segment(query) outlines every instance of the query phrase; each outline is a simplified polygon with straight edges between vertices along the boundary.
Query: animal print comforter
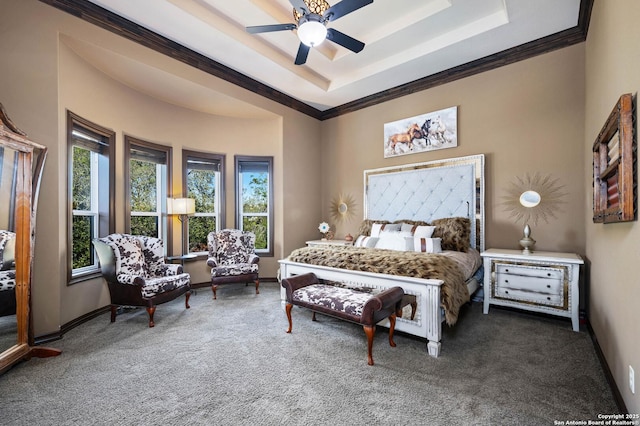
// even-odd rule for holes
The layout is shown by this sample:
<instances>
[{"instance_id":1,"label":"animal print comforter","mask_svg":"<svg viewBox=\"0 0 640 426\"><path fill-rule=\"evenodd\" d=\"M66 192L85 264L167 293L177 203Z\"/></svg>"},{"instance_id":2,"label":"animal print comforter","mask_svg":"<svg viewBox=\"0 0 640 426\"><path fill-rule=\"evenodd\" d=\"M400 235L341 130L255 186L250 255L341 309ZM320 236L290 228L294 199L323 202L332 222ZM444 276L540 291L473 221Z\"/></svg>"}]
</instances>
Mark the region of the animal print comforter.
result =
<instances>
[{"instance_id":1,"label":"animal print comforter","mask_svg":"<svg viewBox=\"0 0 640 426\"><path fill-rule=\"evenodd\" d=\"M356 247L324 246L322 247L305 247L294 250L288 259L293 262L317 265L350 270L429 279L441 279L444 283L441 287L441 304L445 313L445 321L449 326L456 323L460 307L470 299L463 275L455 260L449 257L437 254L431 254Z\"/></svg>"}]
</instances>

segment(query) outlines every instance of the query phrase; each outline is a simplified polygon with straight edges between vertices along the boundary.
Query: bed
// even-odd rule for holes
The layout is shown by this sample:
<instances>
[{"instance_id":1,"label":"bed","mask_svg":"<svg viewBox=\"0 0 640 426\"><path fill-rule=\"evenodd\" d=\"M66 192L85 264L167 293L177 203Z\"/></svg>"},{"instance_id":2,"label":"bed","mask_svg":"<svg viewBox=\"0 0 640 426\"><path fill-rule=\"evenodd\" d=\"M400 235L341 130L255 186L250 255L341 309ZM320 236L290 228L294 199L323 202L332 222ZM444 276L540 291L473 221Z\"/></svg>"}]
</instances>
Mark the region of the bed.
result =
<instances>
[{"instance_id":1,"label":"bed","mask_svg":"<svg viewBox=\"0 0 640 426\"><path fill-rule=\"evenodd\" d=\"M478 289L482 280L482 268L479 253L484 250L484 154L369 170L364 170L364 217L354 247L325 246L297 248L285 259L279 260L281 279L313 271L321 279L347 286L380 291L395 286L401 286L406 294L415 299L415 311L408 305L396 323L396 330L426 339L428 354L436 358L440 354L443 323L455 325L459 309ZM417 250L408 249L414 241ZM388 327L388 320L379 324ZM404 242L408 245L403 248L398 247Z\"/></svg>"}]
</instances>

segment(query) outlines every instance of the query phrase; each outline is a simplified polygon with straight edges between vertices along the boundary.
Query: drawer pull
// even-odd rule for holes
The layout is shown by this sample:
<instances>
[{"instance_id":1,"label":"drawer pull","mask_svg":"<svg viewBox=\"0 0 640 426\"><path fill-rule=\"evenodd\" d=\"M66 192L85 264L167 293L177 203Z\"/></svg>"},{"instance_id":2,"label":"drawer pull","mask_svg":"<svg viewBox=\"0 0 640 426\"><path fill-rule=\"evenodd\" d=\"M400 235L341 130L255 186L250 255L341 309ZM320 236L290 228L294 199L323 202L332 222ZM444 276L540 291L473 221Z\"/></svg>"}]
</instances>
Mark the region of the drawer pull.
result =
<instances>
[{"instance_id":1,"label":"drawer pull","mask_svg":"<svg viewBox=\"0 0 640 426\"><path fill-rule=\"evenodd\" d=\"M509 291L507 290L505 290L505 294L509 294Z\"/></svg>"},{"instance_id":2,"label":"drawer pull","mask_svg":"<svg viewBox=\"0 0 640 426\"><path fill-rule=\"evenodd\" d=\"M550 277L552 275L550 273L546 273L548 274L546 275Z\"/></svg>"},{"instance_id":3,"label":"drawer pull","mask_svg":"<svg viewBox=\"0 0 640 426\"><path fill-rule=\"evenodd\" d=\"M508 283L510 281L506 279L505 278L505 283Z\"/></svg>"},{"instance_id":4,"label":"drawer pull","mask_svg":"<svg viewBox=\"0 0 640 426\"><path fill-rule=\"evenodd\" d=\"M509 269L507 268L505 268L505 272L509 272Z\"/></svg>"},{"instance_id":5,"label":"drawer pull","mask_svg":"<svg viewBox=\"0 0 640 426\"><path fill-rule=\"evenodd\" d=\"M551 300L551 298L549 297L547 297L547 300Z\"/></svg>"},{"instance_id":6,"label":"drawer pull","mask_svg":"<svg viewBox=\"0 0 640 426\"><path fill-rule=\"evenodd\" d=\"M551 288L551 286L549 285L547 285L547 288Z\"/></svg>"}]
</instances>

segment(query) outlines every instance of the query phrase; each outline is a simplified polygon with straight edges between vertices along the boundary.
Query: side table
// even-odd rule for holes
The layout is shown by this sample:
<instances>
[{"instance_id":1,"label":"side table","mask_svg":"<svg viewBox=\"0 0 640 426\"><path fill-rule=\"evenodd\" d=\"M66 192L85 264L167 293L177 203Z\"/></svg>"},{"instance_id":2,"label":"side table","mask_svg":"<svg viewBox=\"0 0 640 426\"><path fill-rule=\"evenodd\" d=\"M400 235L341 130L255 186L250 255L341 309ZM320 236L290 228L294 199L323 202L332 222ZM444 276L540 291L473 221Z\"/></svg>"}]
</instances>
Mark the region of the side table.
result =
<instances>
[{"instance_id":1,"label":"side table","mask_svg":"<svg viewBox=\"0 0 640 426\"><path fill-rule=\"evenodd\" d=\"M573 331L579 331L579 283L580 267L584 262L580 256L574 253L542 252L534 252L530 254L524 254L518 250L490 249L481 253L484 265L484 314L488 314L490 304L499 305L571 318Z\"/></svg>"}]
</instances>

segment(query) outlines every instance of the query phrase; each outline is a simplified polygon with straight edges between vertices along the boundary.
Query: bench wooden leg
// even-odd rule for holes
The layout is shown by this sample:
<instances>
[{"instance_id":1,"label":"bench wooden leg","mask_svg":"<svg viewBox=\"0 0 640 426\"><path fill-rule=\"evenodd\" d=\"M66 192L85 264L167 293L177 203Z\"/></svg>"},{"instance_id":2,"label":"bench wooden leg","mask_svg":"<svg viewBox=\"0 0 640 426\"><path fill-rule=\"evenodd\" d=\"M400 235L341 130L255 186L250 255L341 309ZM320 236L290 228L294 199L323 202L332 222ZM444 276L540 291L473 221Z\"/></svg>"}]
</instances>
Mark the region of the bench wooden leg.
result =
<instances>
[{"instance_id":1,"label":"bench wooden leg","mask_svg":"<svg viewBox=\"0 0 640 426\"><path fill-rule=\"evenodd\" d=\"M189 301L191 295L191 291L187 291L186 293L185 300L185 308L188 309L190 308Z\"/></svg>"},{"instance_id":2,"label":"bench wooden leg","mask_svg":"<svg viewBox=\"0 0 640 426\"><path fill-rule=\"evenodd\" d=\"M256 294L260 294L259 287L259 281L257 278L255 281L255 286Z\"/></svg>"},{"instance_id":3,"label":"bench wooden leg","mask_svg":"<svg viewBox=\"0 0 640 426\"><path fill-rule=\"evenodd\" d=\"M368 365L374 365L372 354L373 339L375 334L375 325L363 325L364 330L367 337L368 357Z\"/></svg>"},{"instance_id":4,"label":"bench wooden leg","mask_svg":"<svg viewBox=\"0 0 640 426\"><path fill-rule=\"evenodd\" d=\"M396 314L391 314L388 318L390 323L389 332L389 342L391 347L396 347L396 345L394 341L393 342L393 337L395 328L396 320Z\"/></svg>"},{"instance_id":5,"label":"bench wooden leg","mask_svg":"<svg viewBox=\"0 0 640 426\"><path fill-rule=\"evenodd\" d=\"M292 324L291 311L293 306L291 303L287 303L285 307L285 309L288 321L289 326L287 331L285 332L290 333L291 333L292 329Z\"/></svg>"},{"instance_id":6,"label":"bench wooden leg","mask_svg":"<svg viewBox=\"0 0 640 426\"><path fill-rule=\"evenodd\" d=\"M146 309L148 313L149 319L149 326L150 328L155 326L154 319L154 315L156 308L155 306L150 306L152 307L147 307Z\"/></svg>"}]
</instances>

